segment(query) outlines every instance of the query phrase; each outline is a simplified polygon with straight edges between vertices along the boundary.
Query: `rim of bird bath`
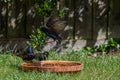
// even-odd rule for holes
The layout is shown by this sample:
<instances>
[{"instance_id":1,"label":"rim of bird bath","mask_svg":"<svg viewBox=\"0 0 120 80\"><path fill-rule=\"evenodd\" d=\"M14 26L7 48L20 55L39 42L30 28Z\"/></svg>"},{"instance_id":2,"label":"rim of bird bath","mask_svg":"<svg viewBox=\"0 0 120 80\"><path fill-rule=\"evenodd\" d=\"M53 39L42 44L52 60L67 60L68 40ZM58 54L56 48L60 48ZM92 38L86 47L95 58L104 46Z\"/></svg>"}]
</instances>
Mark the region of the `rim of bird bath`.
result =
<instances>
[{"instance_id":1,"label":"rim of bird bath","mask_svg":"<svg viewBox=\"0 0 120 80\"><path fill-rule=\"evenodd\" d=\"M54 72L60 73L63 72L76 72L81 71L84 67L82 63L73 61L68 61L54 60L45 60L47 61L43 61L29 62L23 62L21 65L23 71L38 71L42 72L40 71L47 72L45 71Z\"/></svg>"}]
</instances>

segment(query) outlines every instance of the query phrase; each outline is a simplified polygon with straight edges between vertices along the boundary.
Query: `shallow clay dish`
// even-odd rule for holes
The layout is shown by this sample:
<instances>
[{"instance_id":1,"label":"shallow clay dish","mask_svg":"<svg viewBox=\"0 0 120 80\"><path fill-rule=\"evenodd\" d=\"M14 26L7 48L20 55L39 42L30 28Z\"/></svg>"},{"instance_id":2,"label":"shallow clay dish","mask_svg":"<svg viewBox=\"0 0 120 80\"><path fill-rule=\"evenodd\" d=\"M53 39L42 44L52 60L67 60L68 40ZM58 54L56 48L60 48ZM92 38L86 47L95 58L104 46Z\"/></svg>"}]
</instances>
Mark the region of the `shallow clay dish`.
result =
<instances>
[{"instance_id":1,"label":"shallow clay dish","mask_svg":"<svg viewBox=\"0 0 120 80\"><path fill-rule=\"evenodd\" d=\"M27 71L33 71L34 70L39 71L43 71L58 72L74 72L79 71L83 69L83 64L79 63L81 62L67 61L60 61L50 60L46 60L48 61L44 61L32 62L25 62L21 64L22 68L22 70Z\"/></svg>"}]
</instances>

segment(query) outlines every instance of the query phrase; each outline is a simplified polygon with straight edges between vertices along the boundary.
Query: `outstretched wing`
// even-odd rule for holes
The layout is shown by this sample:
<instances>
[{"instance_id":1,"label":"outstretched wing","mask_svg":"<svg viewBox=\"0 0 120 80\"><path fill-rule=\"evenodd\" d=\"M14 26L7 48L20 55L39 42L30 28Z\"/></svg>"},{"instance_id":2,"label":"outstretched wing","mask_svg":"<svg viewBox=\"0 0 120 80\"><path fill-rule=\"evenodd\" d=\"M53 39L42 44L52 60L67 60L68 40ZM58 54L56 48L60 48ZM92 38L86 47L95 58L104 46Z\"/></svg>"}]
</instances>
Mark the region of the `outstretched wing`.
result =
<instances>
[{"instance_id":1,"label":"outstretched wing","mask_svg":"<svg viewBox=\"0 0 120 80\"><path fill-rule=\"evenodd\" d=\"M64 29L66 25L66 22L61 20L57 15L54 15L50 17L47 22L46 25L49 29L56 32L57 33L61 33Z\"/></svg>"}]
</instances>

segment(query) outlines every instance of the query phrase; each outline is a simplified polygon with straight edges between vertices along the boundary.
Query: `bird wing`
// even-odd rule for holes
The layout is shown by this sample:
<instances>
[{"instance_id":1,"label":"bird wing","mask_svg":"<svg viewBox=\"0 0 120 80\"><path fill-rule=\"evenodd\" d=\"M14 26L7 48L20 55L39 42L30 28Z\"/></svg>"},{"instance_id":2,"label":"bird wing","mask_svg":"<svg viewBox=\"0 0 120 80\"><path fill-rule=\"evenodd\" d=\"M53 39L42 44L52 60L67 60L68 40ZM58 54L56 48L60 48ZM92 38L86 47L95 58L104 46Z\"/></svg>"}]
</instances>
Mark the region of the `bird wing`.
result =
<instances>
[{"instance_id":1,"label":"bird wing","mask_svg":"<svg viewBox=\"0 0 120 80\"><path fill-rule=\"evenodd\" d=\"M66 22L61 20L60 19L58 16L54 15L50 17L47 22L46 25L51 31L55 31L57 33L61 33L61 31L63 31L66 25Z\"/></svg>"},{"instance_id":2,"label":"bird wing","mask_svg":"<svg viewBox=\"0 0 120 80\"><path fill-rule=\"evenodd\" d=\"M65 26L65 21L58 21L54 23L51 28L56 32L59 33L61 33L64 29L66 25Z\"/></svg>"}]
</instances>

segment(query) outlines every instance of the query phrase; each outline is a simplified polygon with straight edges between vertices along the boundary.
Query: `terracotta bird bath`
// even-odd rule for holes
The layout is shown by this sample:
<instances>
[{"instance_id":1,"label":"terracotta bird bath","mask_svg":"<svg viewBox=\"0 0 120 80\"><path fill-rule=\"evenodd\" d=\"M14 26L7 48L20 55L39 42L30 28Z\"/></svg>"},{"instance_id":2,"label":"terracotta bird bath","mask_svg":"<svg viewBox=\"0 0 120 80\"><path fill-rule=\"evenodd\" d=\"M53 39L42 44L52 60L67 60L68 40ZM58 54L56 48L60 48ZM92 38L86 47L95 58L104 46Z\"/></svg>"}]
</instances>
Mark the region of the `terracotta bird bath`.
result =
<instances>
[{"instance_id":1,"label":"terracotta bird bath","mask_svg":"<svg viewBox=\"0 0 120 80\"><path fill-rule=\"evenodd\" d=\"M22 68L22 70L27 71L33 71L34 70L38 71L42 71L57 72L57 73L64 72L75 72L79 71L83 69L83 64L79 62L71 61L63 61L49 60L45 60L47 61L43 61L31 62L25 62L21 64Z\"/></svg>"}]
</instances>

